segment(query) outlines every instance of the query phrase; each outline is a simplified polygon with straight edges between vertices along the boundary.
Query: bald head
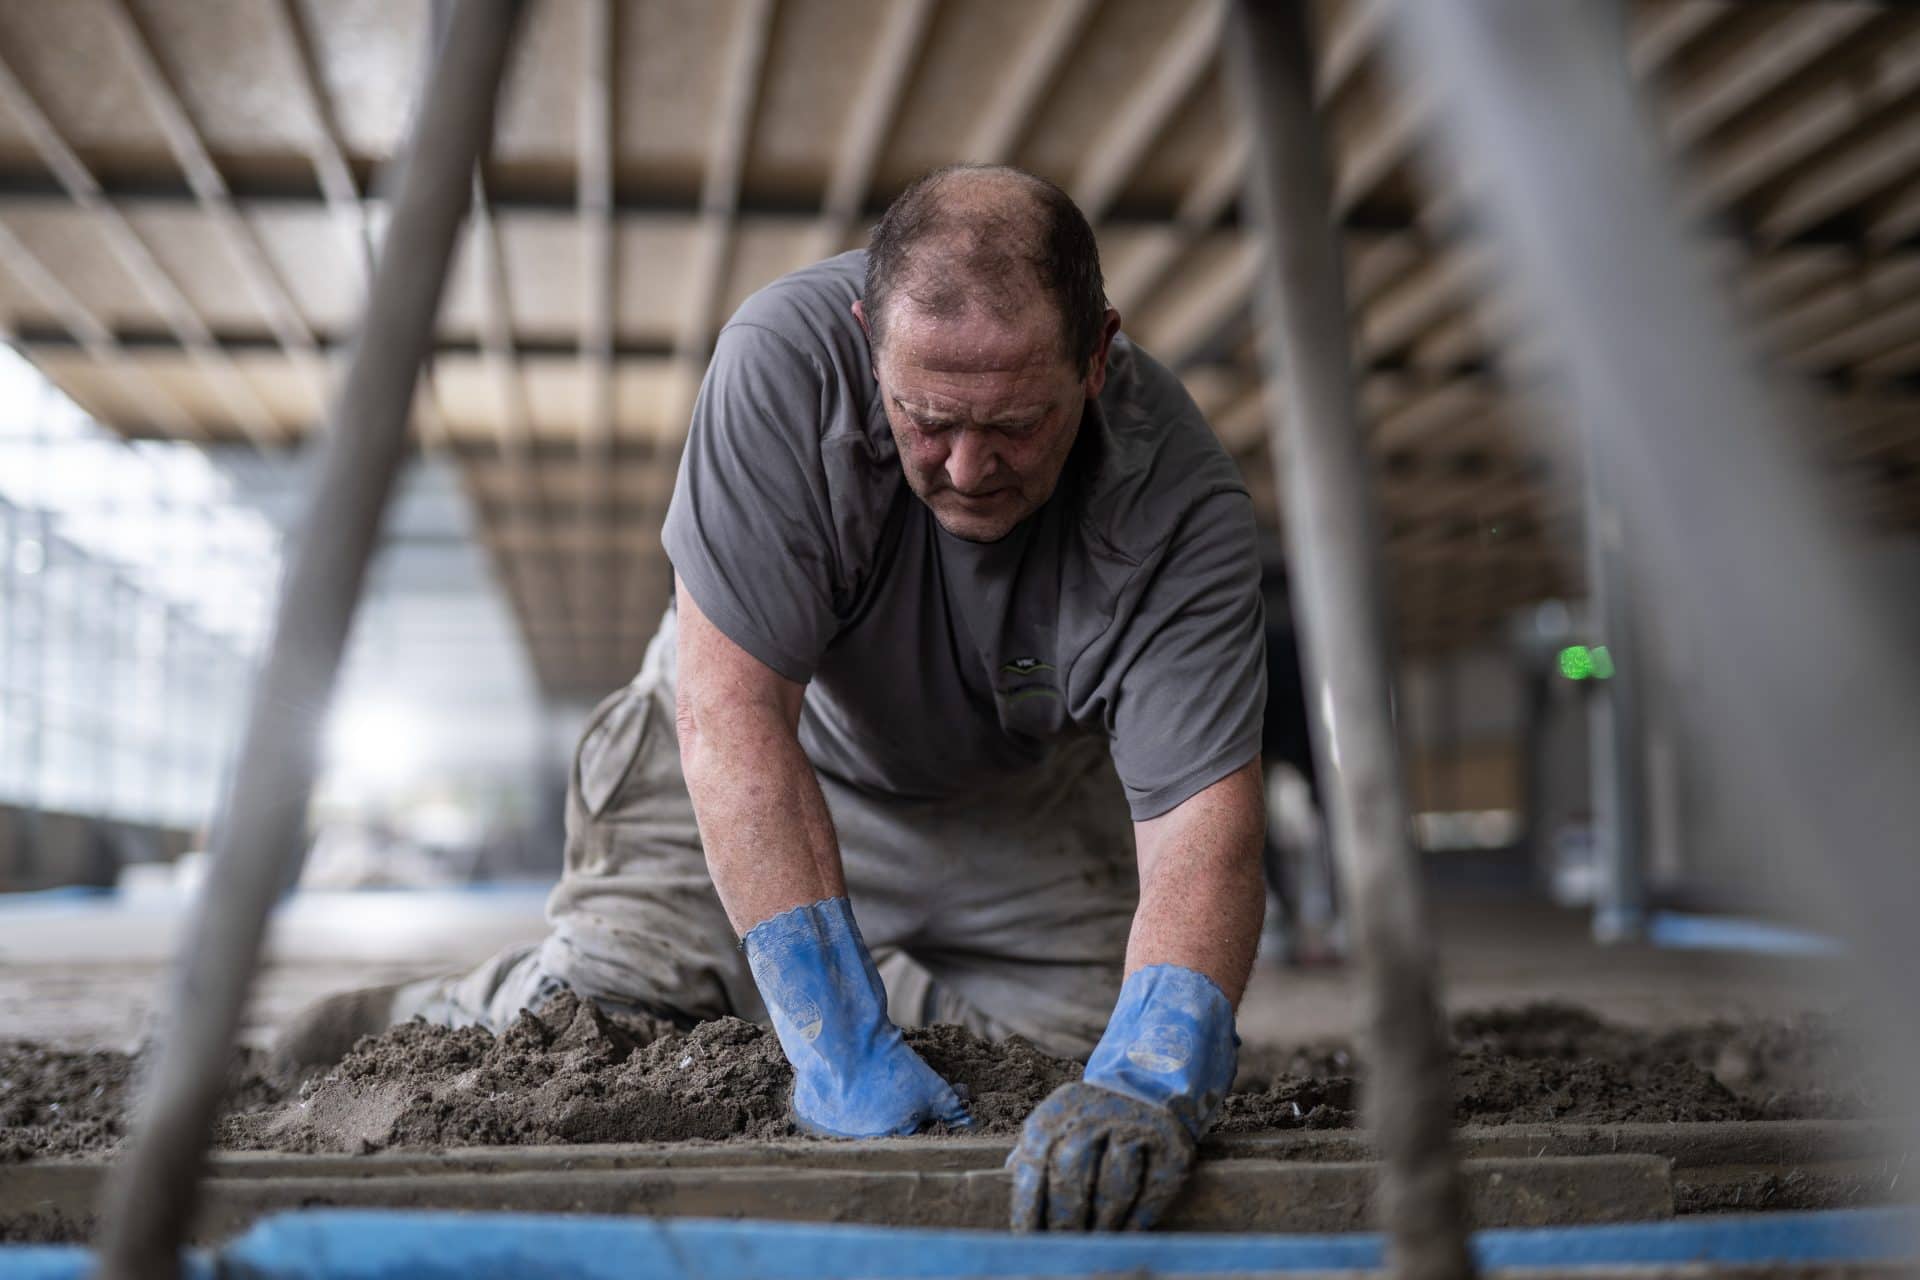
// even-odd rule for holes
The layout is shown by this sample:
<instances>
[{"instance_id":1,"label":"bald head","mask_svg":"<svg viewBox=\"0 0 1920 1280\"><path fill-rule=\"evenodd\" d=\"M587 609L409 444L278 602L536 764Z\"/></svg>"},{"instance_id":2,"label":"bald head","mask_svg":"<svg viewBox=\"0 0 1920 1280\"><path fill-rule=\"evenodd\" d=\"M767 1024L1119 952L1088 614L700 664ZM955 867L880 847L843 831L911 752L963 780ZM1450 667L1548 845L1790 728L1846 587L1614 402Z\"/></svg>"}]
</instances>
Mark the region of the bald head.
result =
<instances>
[{"instance_id":1,"label":"bald head","mask_svg":"<svg viewBox=\"0 0 1920 1280\"><path fill-rule=\"evenodd\" d=\"M872 234L865 279L864 314L876 349L884 344L889 322L903 308L931 321L958 321L976 316L1011 324L1047 308L1059 330L1061 356L1083 371L1101 343L1106 307L1096 243L1086 219L1063 191L1041 178L1009 166L955 166L935 171L914 183L891 204Z\"/></svg>"}]
</instances>

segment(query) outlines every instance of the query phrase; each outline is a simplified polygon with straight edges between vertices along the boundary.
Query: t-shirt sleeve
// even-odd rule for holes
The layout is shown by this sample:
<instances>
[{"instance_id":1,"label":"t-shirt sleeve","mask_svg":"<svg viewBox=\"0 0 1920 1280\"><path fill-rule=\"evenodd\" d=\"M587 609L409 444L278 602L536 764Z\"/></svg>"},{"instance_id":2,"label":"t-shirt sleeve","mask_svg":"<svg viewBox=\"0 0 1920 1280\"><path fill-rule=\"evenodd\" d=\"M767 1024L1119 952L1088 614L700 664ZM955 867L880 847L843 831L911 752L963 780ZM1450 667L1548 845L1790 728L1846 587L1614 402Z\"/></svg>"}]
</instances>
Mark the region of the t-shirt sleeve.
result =
<instances>
[{"instance_id":1,"label":"t-shirt sleeve","mask_svg":"<svg viewBox=\"0 0 1920 1280\"><path fill-rule=\"evenodd\" d=\"M1127 621L1116 651L1119 676L1111 713L1111 753L1136 822L1159 816L1252 760L1259 751L1265 698L1264 617L1251 501L1243 491L1223 491L1207 497L1190 510L1156 565Z\"/></svg>"},{"instance_id":2,"label":"t-shirt sleeve","mask_svg":"<svg viewBox=\"0 0 1920 1280\"><path fill-rule=\"evenodd\" d=\"M793 344L770 329L736 322L722 330L698 395L662 535L667 557L699 607L727 637L785 679L806 683L839 626L835 606L839 559L820 447L829 388L819 365Z\"/></svg>"}]
</instances>

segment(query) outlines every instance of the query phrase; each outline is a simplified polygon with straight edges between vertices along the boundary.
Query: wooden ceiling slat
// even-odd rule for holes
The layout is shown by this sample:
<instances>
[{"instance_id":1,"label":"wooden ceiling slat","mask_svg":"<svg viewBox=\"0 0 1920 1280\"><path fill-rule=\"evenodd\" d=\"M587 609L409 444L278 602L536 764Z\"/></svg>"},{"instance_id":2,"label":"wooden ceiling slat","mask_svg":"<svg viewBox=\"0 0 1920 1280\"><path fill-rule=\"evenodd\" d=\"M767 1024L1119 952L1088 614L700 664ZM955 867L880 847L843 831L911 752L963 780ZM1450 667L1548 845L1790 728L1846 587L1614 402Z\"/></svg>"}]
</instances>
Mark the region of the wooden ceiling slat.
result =
<instances>
[{"instance_id":1,"label":"wooden ceiling slat","mask_svg":"<svg viewBox=\"0 0 1920 1280\"><path fill-rule=\"evenodd\" d=\"M1195 0L1145 75L1118 104L1100 135L1093 140L1067 188L1090 222L1100 221L1148 149L1181 103L1215 63L1226 10L1223 0Z\"/></svg>"},{"instance_id":2,"label":"wooden ceiling slat","mask_svg":"<svg viewBox=\"0 0 1920 1280\"><path fill-rule=\"evenodd\" d=\"M1643 1L1635 12L1629 35L1629 65L1637 76L1653 76L1685 47L1735 8L1734 0L1654 0L1650 3Z\"/></svg>"},{"instance_id":3,"label":"wooden ceiling slat","mask_svg":"<svg viewBox=\"0 0 1920 1280\"><path fill-rule=\"evenodd\" d=\"M1794 165L1817 157L1876 111L1920 89L1920 30L1912 29L1876 49L1864 65L1833 68L1827 78L1786 100L1771 100L1741 118L1738 126L1698 149L1682 174L1682 206L1695 217L1738 205Z\"/></svg>"},{"instance_id":4,"label":"wooden ceiling slat","mask_svg":"<svg viewBox=\"0 0 1920 1280\"><path fill-rule=\"evenodd\" d=\"M358 266L362 288L372 272L372 238L358 182L342 148L336 114L319 73L314 46L296 0L272 0L276 30L286 46L296 72L292 86L308 120L308 158L324 199L348 251L349 259Z\"/></svg>"},{"instance_id":5,"label":"wooden ceiling slat","mask_svg":"<svg viewBox=\"0 0 1920 1280\"><path fill-rule=\"evenodd\" d=\"M1021 42L1007 77L992 96L960 153L967 160L977 163L1002 163L1010 160L1029 127L1034 114L1082 32L1094 8L1093 0L1049 0L1033 31Z\"/></svg>"},{"instance_id":6,"label":"wooden ceiling slat","mask_svg":"<svg viewBox=\"0 0 1920 1280\"><path fill-rule=\"evenodd\" d=\"M775 15L775 0L739 0L728 42L720 108L713 122L701 193L689 298L676 339L677 386L667 415L672 422L689 416L718 322L735 247L740 194Z\"/></svg>"},{"instance_id":7,"label":"wooden ceiling slat","mask_svg":"<svg viewBox=\"0 0 1920 1280\"><path fill-rule=\"evenodd\" d=\"M1446 258L1448 265L1439 269L1424 260L1411 264L1404 279L1359 310L1360 348L1368 359L1400 346L1419 346L1432 331L1460 317L1476 315L1490 263L1485 248L1445 244L1445 238L1435 234L1433 254ZM1377 185L1405 164L1433 113L1419 86L1397 85L1384 107L1376 105L1372 126L1363 128L1343 159L1336 183L1336 211L1343 218L1370 196ZM1678 53L1728 15L1730 6L1708 0L1684 0L1642 10L1629 31L1629 63L1642 79L1656 78ZM1437 193L1417 219L1431 228L1451 224L1460 193L1451 190ZM1455 349L1468 345L1458 337L1442 347L1442 358L1459 358ZM1469 321L1455 332L1469 336L1475 329Z\"/></svg>"},{"instance_id":8,"label":"wooden ceiling slat","mask_svg":"<svg viewBox=\"0 0 1920 1280\"><path fill-rule=\"evenodd\" d=\"M1129 260L1125 274L1109 285L1115 306L1127 315L1165 280L1170 270L1214 227L1239 196L1243 183L1249 141L1243 129L1235 129L1224 139L1217 155L1182 199L1169 228L1153 233ZM1330 31L1320 60L1317 98L1324 109L1344 93L1364 63L1376 51L1388 8L1382 0L1355 0L1340 11L1342 20Z\"/></svg>"},{"instance_id":9,"label":"wooden ceiling slat","mask_svg":"<svg viewBox=\"0 0 1920 1280\"><path fill-rule=\"evenodd\" d=\"M129 397L171 434L184 438L205 438L204 429L147 370L124 359L124 351L114 334L87 308L57 276L46 268L4 223L0 221L0 265L59 317L71 335L102 372L124 386Z\"/></svg>"},{"instance_id":10,"label":"wooden ceiling slat","mask_svg":"<svg viewBox=\"0 0 1920 1280\"><path fill-rule=\"evenodd\" d=\"M1862 3L1827 3L1801 6L1754 6L1738 15L1733 38L1717 42L1711 66L1693 69L1694 75L1673 90L1660 116L1673 145L1683 150L1694 145L1844 39L1858 31L1881 11L1879 5Z\"/></svg>"},{"instance_id":11,"label":"wooden ceiling slat","mask_svg":"<svg viewBox=\"0 0 1920 1280\"><path fill-rule=\"evenodd\" d=\"M490 172L416 413L423 444L456 462L495 566L536 646L542 684L576 689L618 675L652 628L667 569L653 547L687 410L716 327L744 295L787 269L847 245L909 171L940 160L1027 158L1082 197L1101 234L1110 294L1148 350L1184 370L1224 444L1243 464L1263 517L1278 509L1265 442L1269 400L1250 359L1250 298L1257 251L1232 222L1247 141L1216 105L1218 0L976 4L975 0L742 0L690 10L682 40L660 0L567 0L567 15L544 14L503 163ZM28 28L8 23L8 47L64 121L87 118L78 153L27 100L22 125L0 119L1 258L17 340L130 433L231 437L242 428L273 449L316 417L292 386L323 371L350 329L338 280L360 289L368 262L366 175L398 138L339 118L359 108L336 21L363 42L388 107L409 97L423 23L370 21L367 2L280 0L239 26L279 74L271 128L229 127L215 111L262 81L257 69L225 73L219 41L175 47L216 20L179 21L126 0L86 0L140 116L119 123L46 84L46 67L73 69L72 49L42 59ZM1716 272L1753 315L1775 362L1826 378L1815 442L1844 472L1861 519L1920 520L1920 209L1920 62L1920 16L1857 0L1759 7L1715 0L1641 0L1629 10L1628 59L1680 154L1688 206L1739 230L1714 246ZM1487 370L1526 334L1483 249L1457 226L1461 196L1412 166L1426 111L1383 54L1384 0L1324 2L1319 102L1336 127L1362 399L1401 583L1427 594L1403 619L1427 643L1491 625L1502 609L1579 580L1561 549L1502 550L1510 526L1541 547L1578 522L1523 430L1532 406ZM71 269L61 233L28 223L56 193L108 230L91 261L124 260L130 279ZM1022 23L1003 61L968 23L1006 26ZM145 307L104 306L101 288L153 298ZM833 46L850 52L829 75L812 64Z\"/></svg>"},{"instance_id":12,"label":"wooden ceiling slat","mask_svg":"<svg viewBox=\"0 0 1920 1280\"><path fill-rule=\"evenodd\" d=\"M613 216L614 122L616 113L618 36L615 0L586 0L581 27L579 117L576 157L577 224L581 250L580 378L586 389L579 439L578 474L583 482L575 516L587 518L595 503L605 503L604 478L608 476L615 423L614 351L618 276ZM586 608L578 615L583 634L602 628L613 611L619 577L600 577L600 567L584 562L576 567ZM550 501L552 494L542 491L541 502Z\"/></svg>"},{"instance_id":13,"label":"wooden ceiling slat","mask_svg":"<svg viewBox=\"0 0 1920 1280\"><path fill-rule=\"evenodd\" d=\"M27 135L36 153L54 174L74 203L97 219L119 259L159 309L181 345L210 370L238 423L258 445L270 445L281 433L279 426L212 340L204 322L155 260L151 251L117 207L103 197L98 182L28 92L9 63L0 58L0 100Z\"/></svg>"},{"instance_id":14,"label":"wooden ceiling slat","mask_svg":"<svg viewBox=\"0 0 1920 1280\"><path fill-rule=\"evenodd\" d=\"M480 307L482 359L495 390L496 443L502 460L516 479L515 507L532 519L544 509L541 495L533 488L527 462L532 416L513 332L510 300L500 238L481 171L475 169L468 246ZM541 572L533 566L513 563L507 577L524 584L536 607L570 619L577 615L565 597L562 575ZM518 549L491 526L484 535L501 559L511 563Z\"/></svg>"},{"instance_id":15,"label":"wooden ceiling slat","mask_svg":"<svg viewBox=\"0 0 1920 1280\"><path fill-rule=\"evenodd\" d=\"M919 55L934 8L933 0L896 0L888 6L862 83L848 117L826 183L819 222L814 233L812 258L817 259L841 253L849 231L861 216L888 131Z\"/></svg>"},{"instance_id":16,"label":"wooden ceiling slat","mask_svg":"<svg viewBox=\"0 0 1920 1280\"><path fill-rule=\"evenodd\" d=\"M104 6L109 27L120 43L145 98L192 190L211 220L292 364L319 387L324 385L324 367L310 329L268 261L252 227L236 212L227 185L160 61L149 35L138 23L126 0L112 0Z\"/></svg>"},{"instance_id":17,"label":"wooden ceiling slat","mask_svg":"<svg viewBox=\"0 0 1920 1280\"><path fill-rule=\"evenodd\" d=\"M1825 152L1819 162L1806 170L1761 214L1758 230L1765 244L1776 244L1893 186L1912 173L1920 160L1920 131L1914 130L1911 115L1890 108L1879 120L1849 137L1845 142ZM1915 105L1920 105L1920 90L1916 90Z\"/></svg>"}]
</instances>

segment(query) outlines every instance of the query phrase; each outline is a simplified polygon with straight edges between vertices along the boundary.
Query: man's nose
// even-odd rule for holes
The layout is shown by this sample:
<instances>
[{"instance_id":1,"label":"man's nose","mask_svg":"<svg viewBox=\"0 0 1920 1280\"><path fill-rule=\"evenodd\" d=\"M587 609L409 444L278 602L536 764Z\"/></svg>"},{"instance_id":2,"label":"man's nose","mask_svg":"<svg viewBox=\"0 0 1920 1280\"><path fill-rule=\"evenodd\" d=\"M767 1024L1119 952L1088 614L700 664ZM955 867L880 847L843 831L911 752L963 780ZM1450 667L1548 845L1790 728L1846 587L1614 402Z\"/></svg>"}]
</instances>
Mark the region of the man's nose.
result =
<instances>
[{"instance_id":1,"label":"man's nose","mask_svg":"<svg viewBox=\"0 0 1920 1280\"><path fill-rule=\"evenodd\" d=\"M987 433L961 428L955 430L945 468L949 481L955 489L967 494L978 493L982 485L990 480L996 469L996 459Z\"/></svg>"}]
</instances>

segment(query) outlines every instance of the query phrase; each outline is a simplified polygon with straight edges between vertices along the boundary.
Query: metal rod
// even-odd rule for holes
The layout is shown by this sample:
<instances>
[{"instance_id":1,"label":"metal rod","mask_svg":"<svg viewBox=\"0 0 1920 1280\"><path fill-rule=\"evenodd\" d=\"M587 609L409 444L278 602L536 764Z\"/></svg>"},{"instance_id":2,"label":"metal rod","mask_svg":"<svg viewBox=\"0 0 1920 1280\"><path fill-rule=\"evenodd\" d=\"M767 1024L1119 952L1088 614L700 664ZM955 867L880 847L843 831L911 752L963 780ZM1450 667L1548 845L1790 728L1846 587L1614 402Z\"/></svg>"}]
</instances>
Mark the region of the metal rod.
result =
<instances>
[{"instance_id":1,"label":"metal rod","mask_svg":"<svg viewBox=\"0 0 1920 1280\"><path fill-rule=\"evenodd\" d=\"M1326 786L1336 853L1351 906L1369 1009L1370 1071L1365 1104L1383 1157L1382 1199L1392 1267L1399 1276L1433 1280L1471 1275L1463 1192L1450 1134L1451 1098L1447 1055L1434 984L1434 956L1410 845L1403 785L1392 719L1383 608L1384 587L1373 526L1363 437L1355 398L1342 252L1332 223L1330 179L1312 99L1313 57L1305 0L1235 0L1225 50L1241 110L1251 129L1247 201L1267 250L1258 287L1262 354L1268 380L1286 390L1283 420L1269 424L1301 594L1300 615L1319 769Z\"/></svg>"},{"instance_id":2,"label":"metal rod","mask_svg":"<svg viewBox=\"0 0 1920 1280\"><path fill-rule=\"evenodd\" d=\"M1470 193L1530 308L1529 328L1550 343L1579 407L1562 425L1585 430L1604 459L1631 538L1625 544L1641 613L1722 656L1689 675L1690 708L1715 731L1694 756L1750 853L1743 888L1770 890L1780 907L1839 931L1849 942L1846 1003L1870 1002L1871 1040L1902 1079L1920 1068L1920 951L1911 919L1920 895L1920 859L1912 855L1920 808L1913 767L1920 758L1919 618L1913 589L1846 532L1804 452L1812 434L1795 427L1800 397L1789 383L1765 380L1672 210L1673 180L1644 126L1625 67L1618 14L1609 6L1514 0L1399 0L1398 32L1407 69L1434 81L1452 171L1476 174Z\"/></svg>"},{"instance_id":3,"label":"metal rod","mask_svg":"<svg viewBox=\"0 0 1920 1280\"><path fill-rule=\"evenodd\" d=\"M1593 673L1597 678L1589 700L1595 850L1601 871L1592 924L1595 939L1604 942L1629 941L1643 935L1646 916L1646 801L1645 728L1642 712L1643 673L1625 547L1626 533L1606 452L1594 447L1587 454L1586 517L1589 641L1599 656Z\"/></svg>"},{"instance_id":4,"label":"metal rod","mask_svg":"<svg viewBox=\"0 0 1920 1280\"><path fill-rule=\"evenodd\" d=\"M370 288L365 320L329 417L320 474L281 591L268 656L258 679L233 782L212 842L215 861L176 970L170 1018L131 1152L117 1167L107 1196L100 1274L113 1278L177 1275L178 1250L193 1213L207 1136L228 1076L232 1042L257 963L269 909L301 859L318 734L391 486L404 455L415 381L430 347L447 266L468 201L474 168L491 137L494 103L519 9L519 0L463 0L454 15L413 129L391 221Z\"/></svg>"}]
</instances>

